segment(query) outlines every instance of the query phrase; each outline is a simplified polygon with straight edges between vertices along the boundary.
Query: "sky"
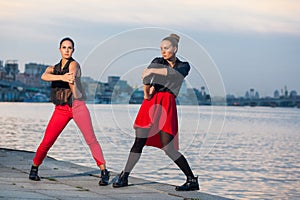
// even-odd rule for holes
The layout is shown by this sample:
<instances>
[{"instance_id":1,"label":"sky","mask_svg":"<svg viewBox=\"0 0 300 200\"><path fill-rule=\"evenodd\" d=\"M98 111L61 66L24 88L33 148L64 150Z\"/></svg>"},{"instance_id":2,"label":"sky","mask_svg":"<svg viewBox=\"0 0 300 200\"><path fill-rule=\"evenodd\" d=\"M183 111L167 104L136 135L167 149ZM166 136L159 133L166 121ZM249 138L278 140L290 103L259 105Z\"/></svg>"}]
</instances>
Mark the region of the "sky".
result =
<instances>
[{"instance_id":1,"label":"sky","mask_svg":"<svg viewBox=\"0 0 300 200\"><path fill-rule=\"evenodd\" d=\"M118 67L111 67L110 74L128 78L129 83L140 84L140 70L135 71L133 69L146 67L153 57L160 56L159 48L160 40L172 32L178 33L182 39L179 44L179 56L192 59L187 62L196 63L195 58L187 55L197 53L205 55L211 60L210 66L217 69L212 73L219 73L218 78L223 83L227 94L242 96L253 87L262 96L273 96L274 90L281 90L286 86L289 91L296 90L300 95L300 1L296 0L186 0L159 0L129 0L125 1L79 0L66 1L60 0L46 0L42 1L34 0L0 0L0 61L18 60L20 71L24 71L25 63L33 62L52 65L58 62L60 58L58 47L59 42L64 36L69 36L75 40L75 47L74 58L81 64L84 76L89 76L97 80L109 66L118 63ZM200 88L204 83L208 89L212 87L213 81L206 81L207 73L201 73L202 68L196 64L187 79L192 87ZM202 51L197 48L190 48L190 52L180 50L187 49L184 45L190 42L196 44L204 50ZM139 44L131 47L138 53L132 53L133 49L126 49L127 43L119 40ZM202 78L193 75L199 70ZM110 54L117 56L108 60ZM157 30L153 35L151 27ZM104 54L96 56L95 51ZM93 64L88 64L93 56ZM152 41L151 45L143 43ZM135 76L125 76L131 73Z\"/></svg>"}]
</instances>

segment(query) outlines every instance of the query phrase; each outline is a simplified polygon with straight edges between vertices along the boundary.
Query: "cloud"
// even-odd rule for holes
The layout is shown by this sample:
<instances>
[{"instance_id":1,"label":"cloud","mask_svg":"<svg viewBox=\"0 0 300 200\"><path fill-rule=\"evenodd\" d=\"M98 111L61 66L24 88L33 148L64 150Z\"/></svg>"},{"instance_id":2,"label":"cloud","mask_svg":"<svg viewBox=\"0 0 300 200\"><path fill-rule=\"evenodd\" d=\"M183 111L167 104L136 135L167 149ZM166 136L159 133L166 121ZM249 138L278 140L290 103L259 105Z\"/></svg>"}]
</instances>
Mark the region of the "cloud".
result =
<instances>
[{"instance_id":1,"label":"cloud","mask_svg":"<svg viewBox=\"0 0 300 200\"><path fill-rule=\"evenodd\" d=\"M29 0L25 1L19 0L11 0L13 1L0 2L2 12L0 13L1 23L5 22L19 25L21 27L30 26L29 22L38 24L49 23L53 25L65 22L59 19L66 18L93 23L126 24L137 26L156 26L188 28L201 31L247 32L248 31L262 33L283 33L300 35L300 3L296 0L266 0L262 1L254 0L249 1L231 0L216 0L212 1L200 0L191 0L187 1L177 0L164 0L160 1L140 0L121 1L111 0L110 1L96 0L83 1L77 0L58 1L58 0L47 1Z\"/></svg>"},{"instance_id":2,"label":"cloud","mask_svg":"<svg viewBox=\"0 0 300 200\"><path fill-rule=\"evenodd\" d=\"M145 27L161 27L165 29L171 29L184 34L188 34L198 42L204 45L220 66L227 87L248 89L247 80L250 86L255 79L249 78L249 74L236 73L237 69L244 67L258 71L265 68L265 72L271 72L274 78L269 77L270 85L277 83L281 85L285 84L299 88L299 79L296 75L299 67L299 51L300 21L300 4L298 0L215 0L211 1L203 0L163 0L159 1L145 0L111 1L97 0L89 0L85 1L79 0L46 0L42 1L34 0L12 0L8 1L0 0L0 24L1 28L0 37L1 48L0 49L1 59L19 59L21 71L24 63L34 61L41 63L53 64L59 56L57 49L59 38L70 35L76 43L75 57L81 63L95 46L114 35L127 30ZM246 55L258 55L257 60L253 65L245 60L249 59ZM253 73L253 77L260 77L261 82L266 78L260 73ZM282 68L290 73L282 76L280 70ZM267 84L256 81L258 85L267 87ZM273 90L273 86L268 86L268 91ZM92 76L92 72L84 74ZM85 72L88 72L89 68L85 68ZM237 59L232 59L233 54ZM143 60L148 60L144 55ZM266 59L260 59L262 55ZM277 69L273 71L269 68Z\"/></svg>"}]
</instances>

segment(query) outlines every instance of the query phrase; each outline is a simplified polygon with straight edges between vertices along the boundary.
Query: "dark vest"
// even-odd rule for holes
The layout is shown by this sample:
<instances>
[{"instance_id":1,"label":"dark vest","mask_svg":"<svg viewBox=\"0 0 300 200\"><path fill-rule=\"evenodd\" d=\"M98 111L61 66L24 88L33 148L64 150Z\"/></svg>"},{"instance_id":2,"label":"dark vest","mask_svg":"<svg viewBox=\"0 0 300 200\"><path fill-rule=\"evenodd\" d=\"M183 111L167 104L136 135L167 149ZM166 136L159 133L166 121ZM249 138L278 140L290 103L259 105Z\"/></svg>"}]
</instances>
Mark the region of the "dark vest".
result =
<instances>
[{"instance_id":1,"label":"dark vest","mask_svg":"<svg viewBox=\"0 0 300 200\"><path fill-rule=\"evenodd\" d=\"M64 105L69 104L67 105L72 106L72 92L69 86L69 84L68 82L60 81L52 81L51 86L51 101L56 105ZM61 61L57 64L54 66L54 70L53 74L56 75L63 75L69 72L69 66L72 61L74 61L73 57L72 59L71 57L65 65L63 69L61 69Z\"/></svg>"}]
</instances>

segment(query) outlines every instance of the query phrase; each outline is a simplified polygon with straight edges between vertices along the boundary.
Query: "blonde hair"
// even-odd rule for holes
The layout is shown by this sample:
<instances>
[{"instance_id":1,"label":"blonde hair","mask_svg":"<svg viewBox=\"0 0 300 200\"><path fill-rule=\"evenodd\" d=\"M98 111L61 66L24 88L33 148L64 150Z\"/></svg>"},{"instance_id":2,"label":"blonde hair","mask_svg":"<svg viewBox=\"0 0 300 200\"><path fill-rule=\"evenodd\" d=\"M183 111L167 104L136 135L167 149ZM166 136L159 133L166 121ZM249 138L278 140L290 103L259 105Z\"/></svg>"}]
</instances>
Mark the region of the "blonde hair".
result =
<instances>
[{"instance_id":1,"label":"blonde hair","mask_svg":"<svg viewBox=\"0 0 300 200\"><path fill-rule=\"evenodd\" d=\"M171 33L173 34L171 34L163 39L162 41L166 40L170 41L173 46L178 47L178 45L180 38L177 34Z\"/></svg>"}]
</instances>

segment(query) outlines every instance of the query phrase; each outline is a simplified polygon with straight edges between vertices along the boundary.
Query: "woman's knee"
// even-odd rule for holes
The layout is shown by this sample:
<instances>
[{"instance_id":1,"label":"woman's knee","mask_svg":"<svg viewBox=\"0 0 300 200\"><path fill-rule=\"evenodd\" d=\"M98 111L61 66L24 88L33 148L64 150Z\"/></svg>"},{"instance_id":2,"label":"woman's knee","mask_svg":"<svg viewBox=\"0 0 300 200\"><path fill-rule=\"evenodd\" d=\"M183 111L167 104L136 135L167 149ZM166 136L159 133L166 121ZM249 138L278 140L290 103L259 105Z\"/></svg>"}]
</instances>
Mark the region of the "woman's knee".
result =
<instances>
[{"instance_id":1,"label":"woman's knee","mask_svg":"<svg viewBox=\"0 0 300 200\"><path fill-rule=\"evenodd\" d=\"M136 137L133 145L130 151L130 152L137 153L142 153L143 147L144 147L146 143L149 130L150 129L138 128L136 130Z\"/></svg>"},{"instance_id":2,"label":"woman's knee","mask_svg":"<svg viewBox=\"0 0 300 200\"><path fill-rule=\"evenodd\" d=\"M142 153L143 147L145 146L146 142L147 139L145 138L137 138L136 136L135 141L130 151L130 152L137 153Z\"/></svg>"}]
</instances>

